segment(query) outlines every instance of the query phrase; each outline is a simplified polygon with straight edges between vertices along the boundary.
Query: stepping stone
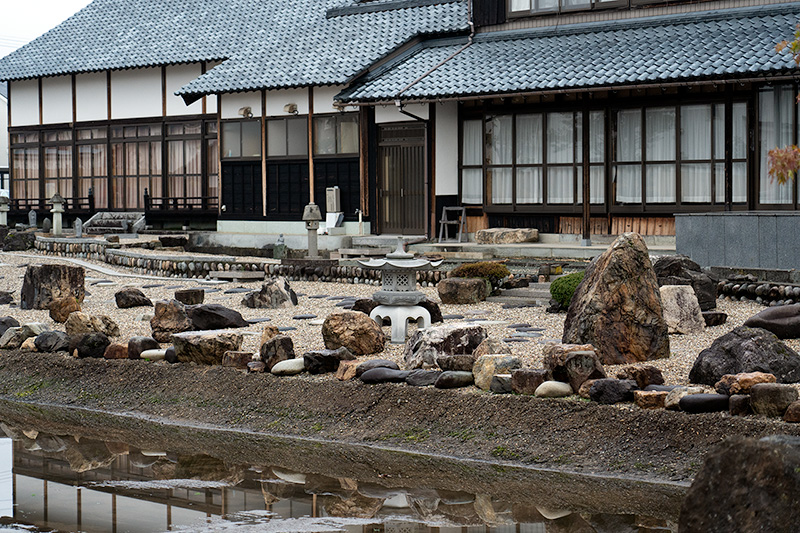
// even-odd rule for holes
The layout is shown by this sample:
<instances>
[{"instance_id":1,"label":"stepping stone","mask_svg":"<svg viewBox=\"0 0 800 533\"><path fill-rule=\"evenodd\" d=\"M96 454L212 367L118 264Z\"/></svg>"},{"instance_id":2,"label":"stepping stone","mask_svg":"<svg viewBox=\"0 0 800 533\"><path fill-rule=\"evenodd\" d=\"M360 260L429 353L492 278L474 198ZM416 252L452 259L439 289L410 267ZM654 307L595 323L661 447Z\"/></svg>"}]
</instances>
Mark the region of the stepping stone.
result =
<instances>
[{"instance_id":1,"label":"stepping stone","mask_svg":"<svg viewBox=\"0 0 800 533\"><path fill-rule=\"evenodd\" d=\"M229 281L218 280L212 279L208 280L204 279L197 279L196 282L200 284L209 285L219 285L229 283Z\"/></svg>"},{"instance_id":2,"label":"stepping stone","mask_svg":"<svg viewBox=\"0 0 800 533\"><path fill-rule=\"evenodd\" d=\"M530 303L525 303L515 304L509 303L505 303L501 305L502 309L514 309L527 308L538 307L538 305Z\"/></svg>"},{"instance_id":3,"label":"stepping stone","mask_svg":"<svg viewBox=\"0 0 800 533\"><path fill-rule=\"evenodd\" d=\"M320 326L324 324L324 319L317 319L313 320L310 320L309 323L311 325L315 325Z\"/></svg>"},{"instance_id":4,"label":"stepping stone","mask_svg":"<svg viewBox=\"0 0 800 533\"><path fill-rule=\"evenodd\" d=\"M296 327L288 326L284 326L282 327L278 327L278 331L283 332L292 331L297 329Z\"/></svg>"},{"instance_id":5,"label":"stepping stone","mask_svg":"<svg viewBox=\"0 0 800 533\"><path fill-rule=\"evenodd\" d=\"M515 328L520 332L539 332L544 331L544 328L537 327L523 326L524 327Z\"/></svg>"},{"instance_id":6,"label":"stepping stone","mask_svg":"<svg viewBox=\"0 0 800 533\"><path fill-rule=\"evenodd\" d=\"M299 314L301 315L296 315L292 317L295 320L307 320L312 319L317 317L317 315L311 314Z\"/></svg>"},{"instance_id":7,"label":"stepping stone","mask_svg":"<svg viewBox=\"0 0 800 533\"><path fill-rule=\"evenodd\" d=\"M442 319L451 320L459 320L464 319L464 315L456 314L446 314L448 315L443 315Z\"/></svg>"},{"instance_id":8,"label":"stepping stone","mask_svg":"<svg viewBox=\"0 0 800 533\"><path fill-rule=\"evenodd\" d=\"M220 291L220 289L216 288L202 288L202 289L206 294L215 293Z\"/></svg>"},{"instance_id":9,"label":"stepping stone","mask_svg":"<svg viewBox=\"0 0 800 533\"><path fill-rule=\"evenodd\" d=\"M163 287L163 285L161 284L150 284L146 285L143 285L142 288L145 289L150 289Z\"/></svg>"},{"instance_id":10,"label":"stepping stone","mask_svg":"<svg viewBox=\"0 0 800 533\"><path fill-rule=\"evenodd\" d=\"M318 294L316 295L312 295L308 296L308 298L313 299L317 299L328 298L328 295L326 294Z\"/></svg>"},{"instance_id":11,"label":"stepping stone","mask_svg":"<svg viewBox=\"0 0 800 533\"><path fill-rule=\"evenodd\" d=\"M516 342L528 342L531 340L530 339L522 337L510 337L508 338L503 338L502 341L507 343Z\"/></svg>"},{"instance_id":12,"label":"stepping stone","mask_svg":"<svg viewBox=\"0 0 800 533\"><path fill-rule=\"evenodd\" d=\"M467 322L472 322L479 321L484 325L504 325L508 322L507 321L501 320L490 320L483 318L475 318L471 319L467 319Z\"/></svg>"},{"instance_id":13,"label":"stepping stone","mask_svg":"<svg viewBox=\"0 0 800 533\"><path fill-rule=\"evenodd\" d=\"M109 283L113 284L114 282L107 280L98 280L90 283L90 285L94 286L95 285L105 284Z\"/></svg>"},{"instance_id":14,"label":"stepping stone","mask_svg":"<svg viewBox=\"0 0 800 533\"><path fill-rule=\"evenodd\" d=\"M85 291L84 294L85 297L88 297L92 295L89 291Z\"/></svg>"},{"instance_id":15,"label":"stepping stone","mask_svg":"<svg viewBox=\"0 0 800 533\"><path fill-rule=\"evenodd\" d=\"M563 341L559 338L540 338L538 342L543 344L550 343L557 343L559 344Z\"/></svg>"},{"instance_id":16,"label":"stepping stone","mask_svg":"<svg viewBox=\"0 0 800 533\"><path fill-rule=\"evenodd\" d=\"M326 299L329 300L344 300L349 298L351 297L341 296L330 296Z\"/></svg>"},{"instance_id":17,"label":"stepping stone","mask_svg":"<svg viewBox=\"0 0 800 533\"><path fill-rule=\"evenodd\" d=\"M251 324L255 324L264 322L271 321L271 318L265 317L260 318L248 319L247 318L247 322Z\"/></svg>"},{"instance_id":18,"label":"stepping stone","mask_svg":"<svg viewBox=\"0 0 800 533\"><path fill-rule=\"evenodd\" d=\"M486 310L468 310L470 311L465 311L464 315L474 316L487 315L491 314L490 311Z\"/></svg>"},{"instance_id":19,"label":"stepping stone","mask_svg":"<svg viewBox=\"0 0 800 533\"><path fill-rule=\"evenodd\" d=\"M351 307L355 304L355 300L343 300L341 301L336 303L335 306L338 307Z\"/></svg>"},{"instance_id":20,"label":"stepping stone","mask_svg":"<svg viewBox=\"0 0 800 533\"><path fill-rule=\"evenodd\" d=\"M234 288L226 290L225 290L223 294L233 294L251 292L253 290L241 287L240 287L236 288ZM215 289L205 289L206 292L210 292L213 290L217 290Z\"/></svg>"},{"instance_id":21,"label":"stepping stone","mask_svg":"<svg viewBox=\"0 0 800 533\"><path fill-rule=\"evenodd\" d=\"M181 285L174 285L176 286L170 286L165 288L168 290L175 290L182 289L185 287Z\"/></svg>"},{"instance_id":22,"label":"stepping stone","mask_svg":"<svg viewBox=\"0 0 800 533\"><path fill-rule=\"evenodd\" d=\"M299 299L301 297L305 297L306 295L306 293L296 293L296 295Z\"/></svg>"},{"instance_id":23,"label":"stepping stone","mask_svg":"<svg viewBox=\"0 0 800 533\"><path fill-rule=\"evenodd\" d=\"M512 337L519 338L537 338L542 336L542 334L537 332L525 332L519 331L517 332L512 334Z\"/></svg>"},{"instance_id":24,"label":"stepping stone","mask_svg":"<svg viewBox=\"0 0 800 533\"><path fill-rule=\"evenodd\" d=\"M530 324L526 323L514 323L516 324L511 324L507 326L507 328L516 329L528 327L530 327Z\"/></svg>"},{"instance_id":25,"label":"stepping stone","mask_svg":"<svg viewBox=\"0 0 800 533\"><path fill-rule=\"evenodd\" d=\"M485 318L470 318L465 320L467 321L465 322L485 322L488 320Z\"/></svg>"}]
</instances>

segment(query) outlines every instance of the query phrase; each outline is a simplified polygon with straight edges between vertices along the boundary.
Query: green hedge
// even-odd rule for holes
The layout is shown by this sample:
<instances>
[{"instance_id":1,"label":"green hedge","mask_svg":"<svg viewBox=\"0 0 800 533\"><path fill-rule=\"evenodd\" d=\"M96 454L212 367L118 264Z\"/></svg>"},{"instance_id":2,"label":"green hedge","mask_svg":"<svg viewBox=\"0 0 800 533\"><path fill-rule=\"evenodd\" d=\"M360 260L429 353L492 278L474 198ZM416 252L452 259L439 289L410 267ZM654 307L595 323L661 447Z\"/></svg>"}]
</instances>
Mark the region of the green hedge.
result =
<instances>
[{"instance_id":1,"label":"green hedge","mask_svg":"<svg viewBox=\"0 0 800 533\"><path fill-rule=\"evenodd\" d=\"M496 287L500 280L510 275L510 271L504 264L496 262L484 261L485 262L470 263L462 265L452 270L450 274L451 277L474 278L482 278L488 280L493 287Z\"/></svg>"},{"instance_id":2,"label":"green hedge","mask_svg":"<svg viewBox=\"0 0 800 533\"><path fill-rule=\"evenodd\" d=\"M577 287L583 279L585 274L585 271L581 271L560 277L551 283L550 289L551 297L555 300L565 309L569 307L573 295Z\"/></svg>"}]
</instances>

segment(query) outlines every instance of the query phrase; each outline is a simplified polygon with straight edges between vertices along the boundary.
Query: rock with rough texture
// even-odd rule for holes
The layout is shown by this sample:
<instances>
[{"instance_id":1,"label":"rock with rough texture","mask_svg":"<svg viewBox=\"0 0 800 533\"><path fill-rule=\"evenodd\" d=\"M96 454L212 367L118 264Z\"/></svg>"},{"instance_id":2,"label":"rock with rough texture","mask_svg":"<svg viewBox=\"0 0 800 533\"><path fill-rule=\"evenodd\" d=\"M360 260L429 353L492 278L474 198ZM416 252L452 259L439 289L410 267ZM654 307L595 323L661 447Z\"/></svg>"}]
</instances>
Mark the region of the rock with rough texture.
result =
<instances>
[{"instance_id":1,"label":"rock with rough texture","mask_svg":"<svg viewBox=\"0 0 800 533\"><path fill-rule=\"evenodd\" d=\"M605 379L598 379L594 381L589 393L591 400L602 404L612 404L633 401L633 391L637 389L636 381L630 380L620 380L607 378Z\"/></svg>"},{"instance_id":2,"label":"rock with rough texture","mask_svg":"<svg viewBox=\"0 0 800 533\"><path fill-rule=\"evenodd\" d=\"M660 385L664 384L664 379L661 371L657 368L651 365L631 365L620 368L616 374L617 379L630 379L636 381L638 387L643 390L650 385Z\"/></svg>"},{"instance_id":3,"label":"rock with rough texture","mask_svg":"<svg viewBox=\"0 0 800 533\"><path fill-rule=\"evenodd\" d=\"M153 303L140 289L129 287L130 288L125 288L115 293L115 299L117 307L121 309L126 308L141 307L148 306L152 307Z\"/></svg>"},{"instance_id":4,"label":"rock with rough texture","mask_svg":"<svg viewBox=\"0 0 800 533\"><path fill-rule=\"evenodd\" d=\"M753 412L750 403L750 396L747 394L736 394L729 397L729 413L733 416L745 416L753 414Z\"/></svg>"},{"instance_id":5,"label":"rock with rough texture","mask_svg":"<svg viewBox=\"0 0 800 533\"><path fill-rule=\"evenodd\" d=\"M750 373L742 373L733 375L729 374L724 375L714 386L715 390L720 394L732 395L735 394L748 394L753 385L760 383L776 383L776 377L771 374L760 372L752 372Z\"/></svg>"},{"instance_id":6,"label":"rock with rough texture","mask_svg":"<svg viewBox=\"0 0 800 533\"><path fill-rule=\"evenodd\" d=\"M282 277L273 277L264 282L260 290L251 292L242 300L242 304L250 308L266 308L271 309L290 308L296 306L298 302L297 295L291 288L287 280Z\"/></svg>"},{"instance_id":7,"label":"rock with rough texture","mask_svg":"<svg viewBox=\"0 0 800 533\"><path fill-rule=\"evenodd\" d=\"M5 349L19 349L25 341L29 338L37 336L48 329L46 325L42 323L28 323L21 326L8 328L0 338L0 348Z\"/></svg>"},{"instance_id":8,"label":"rock with rough texture","mask_svg":"<svg viewBox=\"0 0 800 533\"><path fill-rule=\"evenodd\" d=\"M305 370L305 365L304 358L296 358L277 363L272 367L271 374L279 376L288 376L300 374Z\"/></svg>"},{"instance_id":9,"label":"rock with rough texture","mask_svg":"<svg viewBox=\"0 0 800 533\"><path fill-rule=\"evenodd\" d=\"M477 358L484 355L493 354L506 354L511 355L512 353L511 347L506 343L501 340L495 338L487 337L478 346L472 354Z\"/></svg>"},{"instance_id":10,"label":"rock with rough texture","mask_svg":"<svg viewBox=\"0 0 800 533\"><path fill-rule=\"evenodd\" d=\"M10 304L14 302L13 294L7 291L0 291L0 305Z\"/></svg>"},{"instance_id":11,"label":"rock with rough texture","mask_svg":"<svg viewBox=\"0 0 800 533\"><path fill-rule=\"evenodd\" d=\"M573 394L573 388L567 383L559 381L544 381L535 391L534 396L546 398L557 398L569 396Z\"/></svg>"},{"instance_id":12,"label":"rock with rough texture","mask_svg":"<svg viewBox=\"0 0 800 533\"><path fill-rule=\"evenodd\" d=\"M85 333L100 332L108 336L119 336L119 330L118 325L109 317L104 315L98 316L91 316L79 311L70 314L65 323L65 331L69 337Z\"/></svg>"},{"instance_id":13,"label":"rock with rough texture","mask_svg":"<svg viewBox=\"0 0 800 533\"><path fill-rule=\"evenodd\" d=\"M262 330L261 335L260 341L260 345L264 345L263 344L281 333L277 326L271 325L265 325Z\"/></svg>"},{"instance_id":14,"label":"rock with rough texture","mask_svg":"<svg viewBox=\"0 0 800 533\"><path fill-rule=\"evenodd\" d=\"M372 360L366 361L357 365L356 372L356 377L360 377L365 371L375 368L389 368L399 370L399 366L393 361L385 359L374 359Z\"/></svg>"},{"instance_id":15,"label":"rock with rough texture","mask_svg":"<svg viewBox=\"0 0 800 533\"><path fill-rule=\"evenodd\" d=\"M199 305L186 306L186 311L189 318L192 321L193 329L200 331L205 331L236 328L249 327L250 325L242 316L239 312L219 304L203 304Z\"/></svg>"},{"instance_id":16,"label":"rock with rough texture","mask_svg":"<svg viewBox=\"0 0 800 533\"><path fill-rule=\"evenodd\" d=\"M493 393L496 394L508 394L512 393L511 378L511 374L497 374L492 377L489 390Z\"/></svg>"},{"instance_id":17,"label":"rock with rough texture","mask_svg":"<svg viewBox=\"0 0 800 533\"><path fill-rule=\"evenodd\" d=\"M410 386L422 387L427 386L433 386L442 373L441 371L416 369L410 371L405 381Z\"/></svg>"},{"instance_id":18,"label":"rock with rough texture","mask_svg":"<svg viewBox=\"0 0 800 533\"><path fill-rule=\"evenodd\" d=\"M664 319L667 324L669 332L689 335L701 333L705 327L705 321L693 290L691 286L683 285L666 285L660 287L660 292Z\"/></svg>"},{"instance_id":19,"label":"rock with rough texture","mask_svg":"<svg viewBox=\"0 0 800 533\"><path fill-rule=\"evenodd\" d=\"M428 311L430 315L432 324L439 323L443 323L443 316L439 306L437 302L425 298L416 305L422 307Z\"/></svg>"},{"instance_id":20,"label":"rock with rough texture","mask_svg":"<svg viewBox=\"0 0 800 533\"><path fill-rule=\"evenodd\" d=\"M192 362L203 365L220 365L225 351L239 351L242 343L242 336L239 332L227 331L216 331L190 331L172 334L172 341L174 345L178 361L184 363Z\"/></svg>"},{"instance_id":21,"label":"rock with rough texture","mask_svg":"<svg viewBox=\"0 0 800 533\"><path fill-rule=\"evenodd\" d=\"M475 385L483 390L489 390L490 388L493 376L499 374L510 374L512 370L518 369L522 367L521 360L515 356L503 354L488 354L477 358L472 370Z\"/></svg>"},{"instance_id":22,"label":"rock with rough texture","mask_svg":"<svg viewBox=\"0 0 800 533\"><path fill-rule=\"evenodd\" d=\"M294 344L291 338L286 335L277 335L263 344L260 349L260 356L266 367L267 371L271 371L272 367L279 362L295 358Z\"/></svg>"},{"instance_id":23,"label":"rock with rough texture","mask_svg":"<svg viewBox=\"0 0 800 533\"><path fill-rule=\"evenodd\" d=\"M636 390L634 393L634 404L643 409L663 409L668 392L664 391L644 391Z\"/></svg>"},{"instance_id":24,"label":"rock with rough texture","mask_svg":"<svg viewBox=\"0 0 800 533\"><path fill-rule=\"evenodd\" d=\"M171 364L175 364L179 362L176 351L174 346L169 346L165 351L164 356L164 360ZM152 350L146 350L141 353L144 353Z\"/></svg>"},{"instance_id":25,"label":"rock with rough texture","mask_svg":"<svg viewBox=\"0 0 800 533\"><path fill-rule=\"evenodd\" d=\"M583 383L578 391L578 395L582 398L586 399L590 399L590 392L592 387L596 380L588 380Z\"/></svg>"},{"instance_id":26,"label":"rock with rough texture","mask_svg":"<svg viewBox=\"0 0 800 533\"><path fill-rule=\"evenodd\" d=\"M155 301L154 317L149 321L153 332L153 338L160 342L170 342L171 334L189 331L193 330L193 324L188 315L184 304L177 300L173 299L168 301Z\"/></svg>"},{"instance_id":27,"label":"rock with rough texture","mask_svg":"<svg viewBox=\"0 0 800 533\"><path fill-rule=\"evenodd\" d=\"M69 352L74 355L77 351L77 358L102 358L106 349L111 342L106 335L99 332L92 332L90 333L84 333L69 337Z\"/></svg>"},{"instance_id":28,"label":"rock with rough texture","mask_svg":"<svg viewBox=\"0 0 800 533\"><path fill-rule=\"evenodd\" d=\"M706 327L718 326L726 323L728 317L727 313L719 311L703 311L702 314Z\"/></svg>"},{"instance_id":29,"label":"rock with rough texture","mask_svg":"<svg viewBox=\"0 0 800 533\"><path fill-rule=\"evenodd\" d=\"M2 249L5 251L24 251L34 247L35 239L35 233L32 231L10 231L4 238L2 244Z\"/></svg>"},{"instance_id":30,"label":"rock with rough texture","mask_svg":"<svg viewBox=\"0 0 800 533\"><path fill-rule=\"evenodd\" d=\"M549 375L547 370L543 369L537 369L524 368L511 371L511 379L512 391L517 394L534 395L537 388L543 383L548 380Z\"/></svg>"},{"instance_id":31,"label":"rock with rough texture","mask_svg":"<svg viewBox=\"0 0 800 533\"><path fill-rule=\"evenodd\" d=\"M471 372L447 371L441 374L434 383L435 388L443 389L460 388L469 386L474 383L474 377Z\"/></svg>"},{"instance_id":32,"label":"rock with rough texture","mask_svg":"<svg viewBox=\"0 0 800 533\"><path fill-rule=\"evenodd\" d=\"M121 359L127 359L128 357L127 346L122 344L116 343L110 343L106 348L103 355L104 359L112 360Z\"/></svg>"},{"instance_id":33,"label":"rock with rough texture","mask_svg":"<svg viewBox=\"0 0 800 533\"><path fill-rule=\"evenodd\" d=\"M466 354L471 356L475 350L487 336L485 328L476 324L457 323L430 327L423 330L417 330L406 343L404 357L406 368L411 369L435 366L438 355L457 355Z\"/></svg>"},{"instance_id":34,"label":"rock with rough texture","mask_svg":"<svg viewBox=\"0 0 800 533\"><path fill-rule=\"evenodd\" d=\"M24 340L19 349L25 351L37 351L35 344L35 337L30 337Z\"/></svg>"},{"instance_id":35,"label":"rock with rough texture","mask_svg":"<svg viewBox=\"0 0 800 533\"><path fill-rule=\"evenodd\" d=\"M682 398L688 395L700 394L704 393L704 389L700 387L690 387L680 386L668 392L665 402L665 408L669 410L680 410L680 402Z\"/></svg>"},{"instance_id":36,"label":"rock with rough texture","mask_svg":"<svg viewBox=\"0 0 800 533\"><path fill-rule=\"evenodd\" d=\"M253 360L253 353L240 351L228 351L223 354L221 365L224 367L230 367L245 370L248 368L248 364Z\"/></svg>"},{"instance_id":37,"label":"rock with rough texture","mask_svg":"<svg viewBox=\"0 0 800 533\"><path fill-rule=\"evenodd\" d=\"M689 394L681 398L679 402L679 406L680 410L691 414L715 412L722 412L729 411L729 396L718 394L698 393L700 394Z\"/></svg>"},{"instance_id":38,"label":"rock with rough texture","mask_svg":"<svg viewBox=\"0 0 800 533\"><path fill-rule=\"evenodd\" d=\"M604 253L592 261L583 280L577 288L571 301L565 322L562 342L576 344L593 344L602 364L617 364L632 363L669 357L668 328L664 320L657 280L651 264L644 240L637 233L625 233L619 237Z\"/></svg>"},{"instance_id":39,"label":"rock with rough texture","mask_svg":"<svg viewBox=\"0 0 800 533\"><path fill-rule=\"evenodd\" d=\"M750 391L750 405L755 414L771 417L782 417L791 403L798 400L798 391L790 385L774 383L762 383L754 385Z\"/></svg>"},{"instance_id":40,"label":"rock with rough texture","mask_svg":"<svg viewBox=\"0 0 800 533\"><path fill-rule=\"evenodd\" d=\"M342 381L348 381L357 378L357 372L358 362L355 360L347 360L345 361L340 361L338 368L335 375L336 379Z\"/></svg>"},{"instance_id":41,"label":"rock with rough texture","mask_svg":"<svg viewBox=\"0 0 800 533\"><path fill-rule=\"evenodd\" d=\"M441 354L436 357L436 364L444 371L467 371L471 372L475 362L476 356L472 354L459 354L453 355Z\"/></svg>"},{"instance_id":42,"label":"rock with rough texture","mask_svg":"<svg viewBox=\"0 0 800 533\"><path fill-rule=\"evenodd\" d=\"M551 350L543 359L544 368L549 371L553 380L569 383L576 394L584 382L591 379L600 379L608 377L594 350L585 350L563 351Z\"/></svg>"},{"instance_id":43,"label":"rock with rough texture","mask_svg":"<svg viewBox=\"0 0 800 533\"><path fill-rule=\"evenodd\" d=\"M405 371L379 367L366 371L360 376L360 380L364 383L369 384L392 383L404 383L409 374L409 371Z\"/></svg>"},{"instance_id":44,"label":"rock with rough texture","mask_svg":"<svg viewBox=\"0 0 800 533\"><path fill-rule=\"evenodd\" d=\"M49 308L49 317L58 323L65 323L71 313L81 310L81 306L75 298L71 296L53 299Z\"/></svg>"},{"instance_id":45,"label":"rock with rough texture","mask_svg":"<svg viewBox=\"0 0 800 533\"><path fill-rule=\"evenodd\" d=\"M384 333L374 320L360 312L346 311L339 313L333 313L326 318L322 326L322 335L326 348L330 350L335 350L341 347L345 347L355 355L367 355L382 352L386 341Z\"/></svg>"},{"instance_id":46,"label":"rock with rough texture","mask_svg":"<svg viewBox=\"0 0 800 533\"><path fill-rule=\"evenodd\" d=\"M69 340L66 333L59 331L46 331L39 334L34 341L36 347L39 352L48 353L52 353L62 351L68 351L69 347Z\"/></svg>"},{"instance_id":47,"label":"rock with rough texture","mask_svg":"<svg viewBox=\"0 0 800 533\"><path fill-rule=\"evenodd\" d=\"M679 516L679 532L727 533L735 531L752 532L793 533L800 522L800 507L793 495L800 494L800 438L778 435L759 440L738 436L728 437L707 454L705 463L697 474L685 497Z\"/></svg>"},{"instance_id":48,"label":"rock with rough texture","mask_svg":"<svg viewBox=\"0 0 800 533\"><path fill-rule=\"evenodd\" d=\"M475 234L475 239L478 244L511 244L533 242L538 242L538 229L532 228L490 228L478 230Z\"/></svg>"},{"instance_id":49,"label":"rock with rough texture","mask_svg":"<svg viewBox=\"0 0 800 533\"><path fill-rule=\"evenodd\" d=\"M73 297L82 304L85 294L84 282L85 278L85 271L83 267L57 264L47 264L36 266L32 265L27 267L21 291L20 304L20 309L49 309L50 305L54 299L69 297Z\"/></svg>"},{"instance_id":50,"label":"rock with rough texture","mask_svg":"<svg viewBox=\"0 0 800 533\"><path fill-rule=\"evenodd\" d=\"M355 355L347 348L343 346L336 349L330 349L311 351L303 354L304 366L305 370L312 374L318 374L336 372L340 361L347 360L355 360Z\"/></svg>"},{"instance_id":51,"label":"rock with rough texture","mask_svg":"<svg viewBox=\"0 0 800 533\"><path fill-rule=\"evenodd\" d=\"M438 294L443 304L466 304L477 303L485 300L489 295L490 289L486 281L481 278L447 278L440 281L437 285Z\"/></svg>"},{"instance_id":52,"label":"rock with rough texture","mask_svg":"<svg viewBox=\"0 0 800 533\"><path fill-rule=\"evenodd\" d=\"M700 352L689 374L690 382L714 386L725 374L735 374L755 371L774 374L779 383L795 383L800 381L800 355L782 342L772 333L760 328L749 328L741 326L716 339L710 347Z\"/></svg>"},{"instance_id":53,"label":"rock with rough texture","mask_svg":"<svg viewBox=\"0 0 800 533\"><path fill-rule=\"evenodd\" d=\"M355 311L361 312L368 315L380 304L370 298L362 298L357 300L356 300L350 310Z\"/></svg>"},{"instance_id":54,"label":"rock with rough texture","mask_svg":"<svg viewBox=\"0 0 800 533\"><path fill-rule=\"evenodd\" d=\"M717 282L696 263L686 256L682 255L660 256L653 265L654 270L660 286L669 285L688 285L692 287L702 312L716 308Z\"/></svg>"},{"instance_id":55,"label":"rock with rough texture","mask_svg":"<svg viewBox=\"0 0 800 533\"><path fill-rule=\"evenodd\" d=\"M765 329L775 334L779 339L796 338L800 338L800 304L768 307L745 321L743 325L748 327Z\"/></svg>"},{"instance_id":56,"label":"rock with rough texture","mask_svg":"<svg viewBox=\"0 0 800 533\"><path fill-rule=\"evenodd\" d=\"M175 291L174 295L174 299L185 305L198 305L203 303L205 292L202 288L193 288L191 289L180 289Z\"/></svg>"},{"instance_id":57,"label":"rock with rough texture","mask_svg":"<svg viewBox=\"0 0 800 533\"><path fill-rule=\"evenodd\" d=\"M0 318L0 336L2 336L8 328L13 327L19 327L20 325L19 321L15 317L7 316Z\"/></svg>"},{"instance_id":58,"label":"rock with rough texture","mask_svg":"<svg viewBox=\"0 0 800 533\"><path fill-rule=\"evenodd\" d=\"M142 352L147 351L145 350L159 349L160 345L154 338L145 336L134 336L129 339L127 347L128 359L139 359Z\"/></svg>"},{"instance_id":59,"label":"rock with rough texture","mask_svg":"<svg viewBox=\"0 0 800 533\"><path fill-rule=\"evenodd\" d=\"M796 401L789 405L783 417L784 422L793 423L800 423L800 401Z\"/></svg>"},{"instance_id":60,"label":"rock with rough texture","mask_svg":"<svg viewBox=\"0 0 800 533\"><path fill-rule=\"evenodd\" d=\"M106 315L98 315L91 317L91 320L94 330L105 334L110 337L120 336L119 327L115 321Z\"/></svg>"}]
</instances>

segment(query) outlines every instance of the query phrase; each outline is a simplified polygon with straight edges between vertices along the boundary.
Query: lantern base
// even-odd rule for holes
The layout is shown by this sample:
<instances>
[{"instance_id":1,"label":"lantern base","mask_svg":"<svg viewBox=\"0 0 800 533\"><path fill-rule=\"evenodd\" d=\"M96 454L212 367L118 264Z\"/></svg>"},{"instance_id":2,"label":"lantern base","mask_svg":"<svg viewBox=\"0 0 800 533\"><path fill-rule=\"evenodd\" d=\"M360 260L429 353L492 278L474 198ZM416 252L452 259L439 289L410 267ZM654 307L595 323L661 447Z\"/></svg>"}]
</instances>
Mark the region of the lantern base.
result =
<instances>
[{"instance_id":1,"label":"lantern base","mask_svg":"<svg viewBox=\"0 0 800 533\"><path fill-rule=\"evenodd\" d=\"M396 344L401 344L405 343L406 339L408 320L413 319L419 323L421 318L421 328L428 328L431 324L431 319L429 311L420 306L401 306L379 305L370 314L370 318L374 320L381 326L384 318L389 318L391 321L392 334L391 335L391 343Z\"/></svg>"}]
</instances>

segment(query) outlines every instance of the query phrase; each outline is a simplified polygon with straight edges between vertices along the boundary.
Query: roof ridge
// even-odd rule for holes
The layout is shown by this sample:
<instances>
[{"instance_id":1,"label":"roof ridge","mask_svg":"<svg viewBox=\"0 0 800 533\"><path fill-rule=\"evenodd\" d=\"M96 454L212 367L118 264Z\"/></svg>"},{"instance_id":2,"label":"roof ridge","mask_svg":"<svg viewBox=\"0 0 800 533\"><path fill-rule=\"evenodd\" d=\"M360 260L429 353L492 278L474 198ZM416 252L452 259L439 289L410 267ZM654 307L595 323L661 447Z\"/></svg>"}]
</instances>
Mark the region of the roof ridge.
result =
<instances>
[{"instance_id":1,"label":"roof ridge","mask_svg":"<svg viewBox=\"0 0 800 533\"><path fill-rule=\"evenodd\" d=\"M326 17L327 19L350 15L357 14L378 12L429 6L461 2L464 0L391 0L386 2L362 4L342 7L330 8L326 11Z\"/></svg>"}]
</instances>

